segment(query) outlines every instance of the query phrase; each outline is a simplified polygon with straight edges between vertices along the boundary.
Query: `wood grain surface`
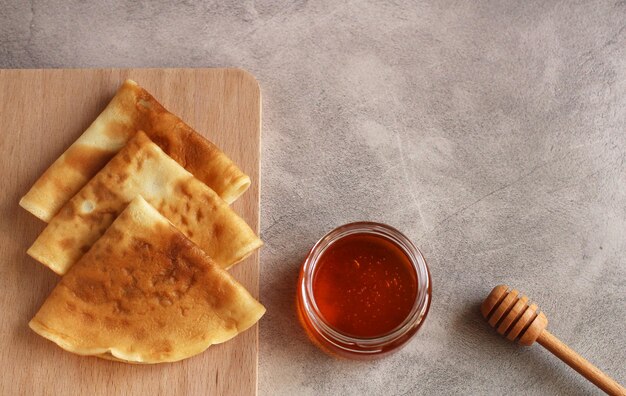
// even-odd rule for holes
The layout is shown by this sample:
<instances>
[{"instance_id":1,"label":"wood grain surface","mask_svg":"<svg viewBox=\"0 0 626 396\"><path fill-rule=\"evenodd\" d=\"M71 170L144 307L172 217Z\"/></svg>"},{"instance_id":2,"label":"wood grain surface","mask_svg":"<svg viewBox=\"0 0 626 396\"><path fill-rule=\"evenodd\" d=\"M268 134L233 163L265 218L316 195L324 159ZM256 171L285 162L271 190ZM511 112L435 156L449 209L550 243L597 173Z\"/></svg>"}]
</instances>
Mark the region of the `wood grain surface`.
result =
<instances>
[{"instance_id":1,"label":"wood grain surface","mask_svg":"<svg viewBox=\"0 0 626 396\"><path fill-rule=\"evenodd\" d=\"M95 395L134 394L150 395L171 394L198 394L242 395L255 394L257 389L258 325L226 343L210 347L206 352L181 362L156 365L131 365L71 354L32 332L27 324L60 278L25 254L26 250L43 228L45 224L17 206L19 199L42 173L86 128L104 108L124 79L132 78L154 95L162 104L220 147L252 178L252 186L232 207L259 233L260 92L256 80L245 71L232 69L60 69L56 70L0 70L0 168L3 178L0 206L2 221L0 227L0 307L3 311L0 326L0 367L4 373L0 379L0 394L59 395L91 394ZM254 295L258 298L259 251L229 271Z\"/></svg>"}]
</instances>

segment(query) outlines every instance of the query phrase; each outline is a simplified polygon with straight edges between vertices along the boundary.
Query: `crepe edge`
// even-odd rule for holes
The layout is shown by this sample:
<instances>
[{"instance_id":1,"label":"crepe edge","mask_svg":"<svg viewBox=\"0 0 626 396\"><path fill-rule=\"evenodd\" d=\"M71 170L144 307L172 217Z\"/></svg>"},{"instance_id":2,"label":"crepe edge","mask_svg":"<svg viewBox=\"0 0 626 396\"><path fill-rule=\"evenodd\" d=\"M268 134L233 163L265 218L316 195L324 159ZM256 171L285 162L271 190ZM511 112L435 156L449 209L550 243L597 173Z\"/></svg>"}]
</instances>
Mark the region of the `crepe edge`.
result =
<instances>
[{"instance_id":1,"label":"crepe edge","mask_svg":"<svg viewBox=\"0 0 626 396\"><path fill-rule=\"evenodd\" d=\"M121 351L114 348L91 348L87 350L82 350L73 347L69 340L70 336L63 336L49 328L35 316L29 323L31 330L43 338L54 343L59 347L67 352L81 356L91 356L106 360L130 364L140 364L145 365L149 364L170 363L176 362L191 358L204 352L213 345L217 345L229 341L253 327L264 315L267 309L259 302L253 298L258 308L251 319L235 331L222 339L214 342L210 342L199 345L191 351L183 355L172 356L171 359L165 359L145 360L141 357L125 354Z\"/></svg>"},{"instance_id":2,"label":"crepe edge","mask_svg":"<svg viewBox=\"0 0 626 396\"><path fill-rule=\"evenodd\" d=\"M33 191L32 187L19 201L19 206L39 219L47 224L55 215L51 215L51 211L45 209L40 205L36 203L37 200L33 198L31 192Z\"/></svg>"},{"instance_id":3,"label":"crepe edge","mask_svg":"<svg viewBox=\"0 0 626 396\"><path fill-rule=\"evenodd\" d=\"M223 193L222 199L229 205L233 203L247 191L251 184L251 180L249 176L241 171L242 175L227 191Z\"/></svg>"},{"instance_id":4,"label":"crepe edge","mask_svg":"<svg viewBox=\"0 0 626 396\"><path fill-rule=\"evenodd\" d=\"M71 267L71 265L63 265L62 260L57 257L51 259L49 252L41 252L39 248L42 245L33 243L26 252L29 256L38 262L51 270L58 275L63 276Z\"/></svg>"}]
</instances>

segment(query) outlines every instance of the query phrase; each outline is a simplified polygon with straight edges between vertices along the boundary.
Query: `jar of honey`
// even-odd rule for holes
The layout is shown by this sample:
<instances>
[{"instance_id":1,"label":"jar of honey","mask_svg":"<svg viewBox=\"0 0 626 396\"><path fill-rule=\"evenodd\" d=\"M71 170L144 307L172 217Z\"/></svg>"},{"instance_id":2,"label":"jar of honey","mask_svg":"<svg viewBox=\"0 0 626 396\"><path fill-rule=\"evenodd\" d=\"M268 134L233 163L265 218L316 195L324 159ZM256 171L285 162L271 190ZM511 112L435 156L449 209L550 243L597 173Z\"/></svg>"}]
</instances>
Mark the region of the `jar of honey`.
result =
<instances>
[{"instance_id":1,"label":"jar of honey","mask_svg":"<svg viewBox=\"0 0 626 396\"><path fill-rule=\"evenodd\" d=\"M427 265L421 253L401 232L387 225L370 222L357 222L338 227L319 240L312 248L301 267L297 291L297 306L299 319L310 339L323 350L331 354L356 359L370 359L383 356L400 348L418 331L428 312L431 300L431 279Z\"/></svg>"}]
</instances>

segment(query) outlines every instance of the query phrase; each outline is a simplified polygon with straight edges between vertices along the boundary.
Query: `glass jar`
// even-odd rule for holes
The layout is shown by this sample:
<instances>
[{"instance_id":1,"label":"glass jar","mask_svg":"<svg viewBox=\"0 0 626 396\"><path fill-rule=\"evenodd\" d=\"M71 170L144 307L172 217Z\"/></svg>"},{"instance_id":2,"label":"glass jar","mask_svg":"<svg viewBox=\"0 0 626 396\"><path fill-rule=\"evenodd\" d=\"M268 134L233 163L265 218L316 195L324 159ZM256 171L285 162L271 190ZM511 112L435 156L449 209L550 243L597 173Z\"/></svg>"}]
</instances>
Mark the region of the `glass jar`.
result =
<instances>
[{"instance_id":1,"label":"glass jar","mask_svg":"<svg viewBox=\"0 0 626 396\"><path fill-rule=\"evenodd\" d=\"M371 359L380 357L395 351L405 344L420 328L429 310L431 299L431 277L426 263L421 253L401 232L387 225L371 222L359 222L343 225L333 230L320 239L312 248L302 264L297 289L297 307L299 320L313 343L329 354L355 359ZM313 285L320 260L324 254L333 244L346 238L357 234L380 238L400 249L408 260L415 276L417 289L411 310L401 323L390 331L366 337L358 337L341 331L329 323L322 314L317 303Z\"/></svg>"}]
</instances>

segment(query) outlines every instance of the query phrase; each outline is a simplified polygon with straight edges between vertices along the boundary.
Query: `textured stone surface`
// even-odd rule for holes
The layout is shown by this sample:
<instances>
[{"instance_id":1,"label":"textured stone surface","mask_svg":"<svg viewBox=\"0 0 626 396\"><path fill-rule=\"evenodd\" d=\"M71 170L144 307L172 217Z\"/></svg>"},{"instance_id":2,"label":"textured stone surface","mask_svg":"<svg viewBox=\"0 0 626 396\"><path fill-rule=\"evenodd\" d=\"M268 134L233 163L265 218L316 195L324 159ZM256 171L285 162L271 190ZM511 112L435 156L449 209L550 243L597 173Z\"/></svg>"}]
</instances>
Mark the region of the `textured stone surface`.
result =
<instances>
[{"instance_id":1,"label":"textured stone surface","mask_svg":"<svg viewBox=\"0 0 626 396\"><path fill-rule=\"evenodd\" d=\"M417 4L400 1L234 2L230 4L158 1L153 2L13 1L0 0L0 67L193 67L236 66L246 68L258 77L264 94L262 185L262 257L261 300L269 309L260 326L260 394L582 394L593 393L597 390L538 346L523 349L498 338L481 320L476 306L495 284L506 282L523 290L543 307L554 333L619 380L626 383L626 95L626 3L622 1L592 2L467 2L433 1ZM340 361L325 356L307 341L294 316L295 283L299 265L309 247L329 229L352 220L378 220L403 230L422 250L431 267L434 285L433 305L425 326L415 339L397 355L372 363Z\"/></svg>"}]
</instances>

